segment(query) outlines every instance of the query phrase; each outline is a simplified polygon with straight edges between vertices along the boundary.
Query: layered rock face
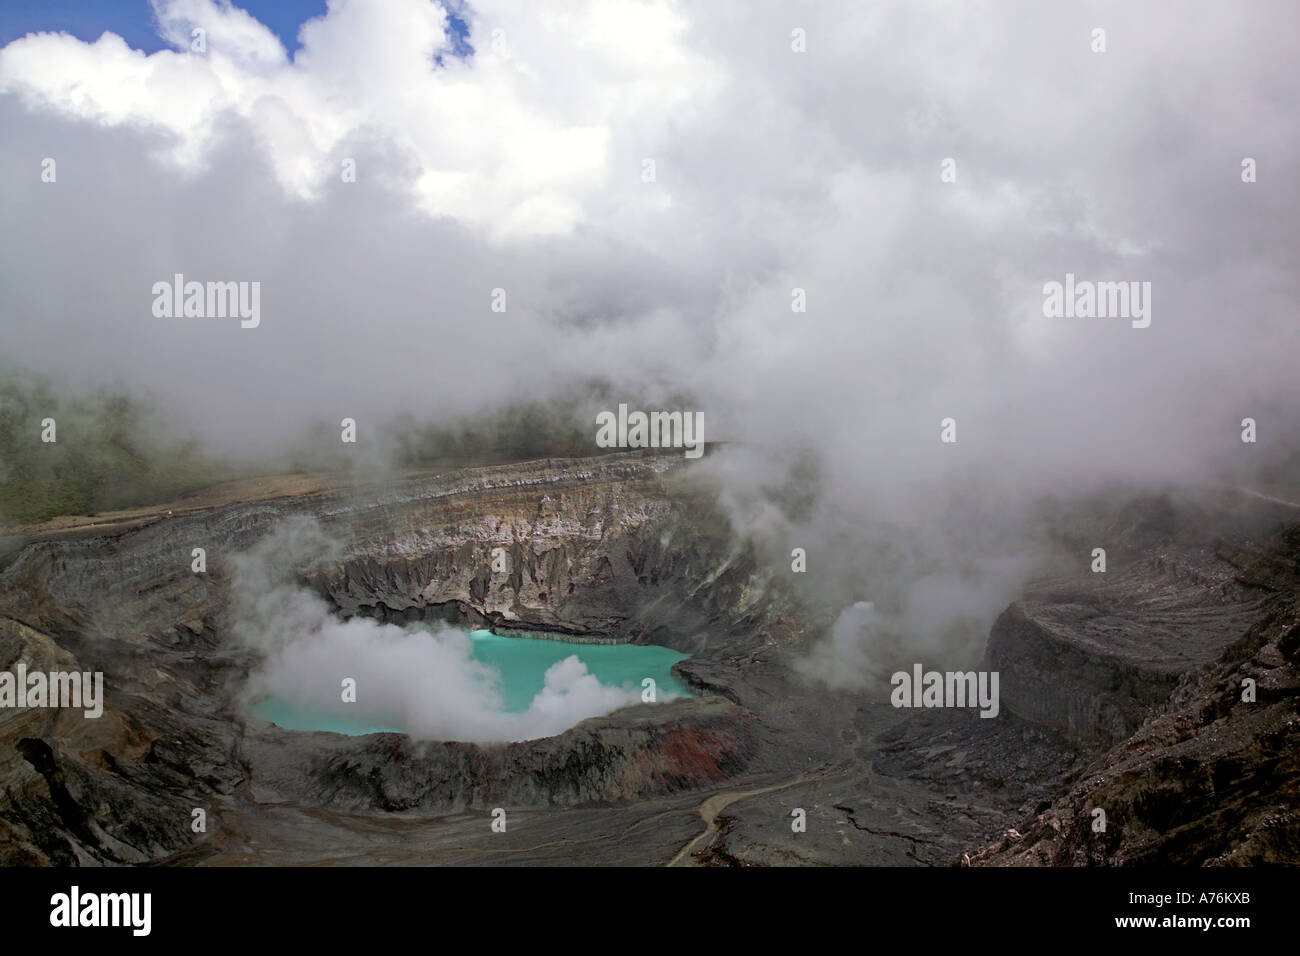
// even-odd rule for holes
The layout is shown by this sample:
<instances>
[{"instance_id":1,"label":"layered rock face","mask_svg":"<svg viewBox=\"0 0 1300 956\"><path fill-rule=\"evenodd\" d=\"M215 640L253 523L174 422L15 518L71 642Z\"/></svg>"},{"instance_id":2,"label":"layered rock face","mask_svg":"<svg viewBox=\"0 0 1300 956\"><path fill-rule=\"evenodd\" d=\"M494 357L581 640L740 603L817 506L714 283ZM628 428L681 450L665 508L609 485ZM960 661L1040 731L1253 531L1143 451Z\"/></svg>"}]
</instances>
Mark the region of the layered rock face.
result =
<instances>
[{"instance_id":1,"label":"layered rock face","mask_svg":"<svg viewBox=\"0 0 1300 956\"><path fill-rule=\"evenodd\" d=\"M403 482L377 490L358 489L220 507L176 517L155 514L104 529L75 530L32 542L11 555L0 573L0 612L14 614L33 626L103 634L117 640L170 639L176 628L197 634L227 602L228 556L244 550L287 516L312 515L346 548L342 562L310 578L346 615L360 611L398 620L459 611L508 626L551 628L572 634L617 637L644 604L666 595L728 609L752 582L754 563L727 559L727 525L704 507L688 514L670 502L665 483L681 458L631 453L578 461L549 461L475 469ZM192 548L206 549L207 573L191 571ZM490 569L496 548L504 551L510 570L502 576Z\"/></svg>"},{"instance_id":2,"label":"layered rock face","mask_svg":"<svg viewBox=\"0 0 1300 956\"><path fill-rule=\"evenodd\" d=\"M1112 745L1132 735L1152 708L1167 700L1183 675L1216 659L1261 614L1262 592L1242 582L1230 561L1232 554L1253 544L1291 516L1283 508L1226 492L1207 500L1157 495L1134 499L1114 513L1094 512L1085 520L1078 518L1060 535L1062 544L1079 556L1073 571L1037 581L995 621L987 646L984 667L1001 672L1002 706L1031 723L1093 745ZM1109 567L1101 573L1091 571L1091 548L1105 543Z\"/></svg>"},{"instance_id":3,"label":"layered rock face","mask_svg":"<svg viewBox=\"0 0 1300 956\"><path fill-rule=\"evenodd\" d=\"M1103 744L1112 744L1131 736L1151 708L1169 698L1183 673L1214 658L1223 646L1248 627L1258 611L1258 602L1243 593L1224 606L1200 607L1205 592L1193 581L1178 581L1158 569L1127 569L1141 574L1149 592L1136 596L1130 586L1110 583L1077 587L1062 585L1038 590L1010 606L993 625L985 666L1006 675L1001 687L1003 706L1029 722Z\"/></svg>"},{"instance_id":4,"label":"layered rock face","mask_svg":"<svg viewBox=\"0 0 1300 956\"><path fill-rule=\"evenodd\" d=\"M975 865L1251 865L1300 861L1300 673L1300 527L1295 526L1253 546L1222 545L1220 554L1234 573L1234 586L1251 594L1254 612L1237 637L1202 666L1190 668L1175 679L1171 695L1148 710L1135 734L1096 757L1066 794L994 843L967 857ZM1112 712L1123 712L1117 700Z\"/></svg>"},{"instance_id":5,"label":"layered rock face","mask_svg":"<svg viewBox=\"0 0 1300 956\"><path fill-rule=\"evenodd\" d=\"M557 738L501 745L417 741L400 734L379 734L371 745L359 748L354 739L330 734L294 734L274 729L245 738L242 755L250 768L250 790L259 802L279 803L287 801L345 811L443 811L500 806L559 807L626 801L692 790L724 781L745 769L756 748L750 722L725 700L711 698L701 701L684 701L588 720Z\"/></svg>"},{"instance_id":6,"label":"layered rock face","mask_svg":"<svg viewBox=\"0 0 1300 956\"><path fill-rule=\"evenodd\" d=\"M770 587L747 552L731 553L730 528L706 503L681 487L670 497L671 471L681 467L680 458L615 456L578 463L544 462L486 470L470 485L423 487L419 494L392 495L363 515L325 513L326 526L347 541L346 560L314 572L306 579L346 616L358 613L396 622L442 619L501 629L548 631L583 639L657 643L695 654L720 637L731 645L755 633L747 614L767 606L760 598ZM538 480L539 465L547 478Z\"/></svg>"}]
</instances>

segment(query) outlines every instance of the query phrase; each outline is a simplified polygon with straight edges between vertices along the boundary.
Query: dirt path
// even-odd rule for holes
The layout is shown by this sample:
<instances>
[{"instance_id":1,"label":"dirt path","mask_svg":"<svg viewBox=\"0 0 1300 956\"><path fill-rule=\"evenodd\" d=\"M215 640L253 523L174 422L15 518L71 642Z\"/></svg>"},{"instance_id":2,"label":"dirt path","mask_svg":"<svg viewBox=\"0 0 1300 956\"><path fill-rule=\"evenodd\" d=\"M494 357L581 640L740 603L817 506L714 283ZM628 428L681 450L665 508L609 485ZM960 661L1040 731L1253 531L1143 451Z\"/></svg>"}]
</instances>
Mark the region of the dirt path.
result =
<instances>
[{"instance_id":1,"label":"dirt path","mask_svg":"<svg viewBox=\"0 0 1300 956\"><path fill-rule=\"evenodd\" d=\"M751 797L792 787L812 779L818 774L806 772L791 780L765 787L746 790L725 792L713 795L705 800L699 808L699 813L706 825L705 831L689 842L666 866L684 865L683 861L688 859L697 846L717 834L717 817L725 808L738 801Z\"/></svg>"},{"instance_id":2,"label":"dirt path","mask_svg":"<svg viewBox=\"0 0 1300 956\"><path fill-rule=\"evenodd\" d=\"M1236 490L1254 498L1286 506L1300 510L1300 503L1295 502L1265 494L1245 487L1238 486Z\"/></svg>"},{"instance_id":3,"label":"dirt path","mask_svg":"<svg viewBox=\"0 0 1300 956\"><path fill-rule=\"evenodd\" d=\"M167 502L104 512L94 515L62 515L43 522L10 528L8 533L25 537L48 537L66 533L137 525L170 517L189 515L234 503L252 502L287 497L302 497L348 486L350 479L345 475L296 473L235 480L219 483Z\"/></svg>"}]
</instances>

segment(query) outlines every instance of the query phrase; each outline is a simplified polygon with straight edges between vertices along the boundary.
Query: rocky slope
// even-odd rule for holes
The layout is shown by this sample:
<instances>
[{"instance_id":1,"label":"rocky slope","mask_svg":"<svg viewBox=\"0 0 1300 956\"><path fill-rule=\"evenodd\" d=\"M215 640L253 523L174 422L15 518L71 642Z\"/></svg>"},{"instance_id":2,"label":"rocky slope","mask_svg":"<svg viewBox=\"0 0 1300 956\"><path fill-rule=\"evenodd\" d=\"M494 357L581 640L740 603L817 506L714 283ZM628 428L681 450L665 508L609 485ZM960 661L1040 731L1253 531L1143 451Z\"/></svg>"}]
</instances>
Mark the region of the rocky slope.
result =
<instances>
[{"instance_id":1,"label":"rocky slope","mask_svg":"<svg viewBox=\"0 0 1300 956\"><path fill-rule=\"evenodd\" d=\"M1221 546L1220 555L1233 575L1233 586L1252 595L1253 615L1234 640L1210 662L1182 673L1167 700L1159 701L1133 735L1097 758L1065 795L964 860L975 865L1245 865L1300 862L1300 675L1300 527L1295 526L1252 547Z\"/></svg>"},{"instance_id":2,"label":"rocky slope","mask_svg":"<svg viewBox=\"0 0 1300 956\"><path fill-rule=\"evenodd\" d=\"M1296 574L1300 564L1300 510L1288 502L1228 491L1188 493L1113 492L1096 500L1058 503L1043 518L1064 556L999 617L989 637L984 665L1002 674L1003 714L995 721L952 710L891 710L881 705L888 688L858 698L850 731L853 758L784 790L731 804L718 815L711 840L696 852L702 861L725 864L800 863L1051 864L1300 862L1294 807L1297 741L1294 653ZM1111 559L1105 575L1091 573L1091 548L1105 544ZM1256 704L1239 703L1242 680L1252 675L1261 687ZM797 806L808 814L808 831L791 836L788 815ZM1093 810L1100 807L1108 814L1105 835L1092 834ZM1002 835L995 843L979 837L992 828ZM822 726L837 726L834 714L820 715Z\"/></svg>"},{"instance_id":3,"label":"rocky slope","mask_svg":"<svg viewBox=\"0 0 1300 956\"><path fill-rule=\"evenodd\" d=\"M1037 581L997 619L989 637L985 666L1006 675L1002 683L1003 706L1032 723L1100 744L1114 744L1132 735L1151 708L1166 701L1184 674L1213 660L1261 614L1262 594L1239 580L1236 569L1224 558L1225 549L1248 547L1290 517L1284 508L1229 491L1215 495L1150 495L1127 500L1123 508L1095 509L1054 524L1063 552L1078 555L1072 569ZM1109 564L1104 572L1091 571L1092 547L1105 545Z\"/></svg>"}]
</instances>

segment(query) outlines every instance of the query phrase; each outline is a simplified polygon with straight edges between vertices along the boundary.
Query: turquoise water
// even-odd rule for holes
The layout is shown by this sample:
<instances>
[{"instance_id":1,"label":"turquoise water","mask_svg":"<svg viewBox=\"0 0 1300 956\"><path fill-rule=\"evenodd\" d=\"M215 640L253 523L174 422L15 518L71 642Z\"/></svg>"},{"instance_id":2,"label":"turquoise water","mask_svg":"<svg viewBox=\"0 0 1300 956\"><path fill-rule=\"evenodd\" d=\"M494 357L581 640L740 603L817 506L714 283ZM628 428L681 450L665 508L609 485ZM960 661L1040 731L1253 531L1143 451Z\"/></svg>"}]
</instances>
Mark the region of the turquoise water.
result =
<instances>
[{"instance_id":1,"label":"turquoise water","mask_svg":"<svg viewBox=\"0 0 1300 956\"><path fill-rule=\"evenodd\" d=\"M500 636L485 629L470 632L473 643L472 657L497 672L506 713L524 713L542 689L547 668L571 656L577 656L602 685L630 688L640 692L642 678L649 677L656 681L657 700L663 701L672 696L692 696L687 688L670 673L672 665L690 656L661 646L620 644L589 644L550 639ZM361 719L310 710L273 696L258 703L252 709L256 715L286 729L303 731L320 730L352 735L382 732L405 732L402 727L374 725Z\"/></svg>"},{"instance_id":2,"label":"turquoise water","mask_svg":"<svg viewBox=\"0 0 1300 956\"><path fill-rule=\"evenodd\" d=\"M659 700L671 694L688 695L688 690L670 674L671 665L690 656L663 647L648 645L613 644L609 645L582 644L559 640L500 636L486 630L470 632L474 642L474 657L500 672L507 711L517 713L526 711L536 694L542 690L545 671L552 665L575 654L602 684L616 686L631 686L639 690L644 677L655 679Z\"/></svg>"},{"instance_id":3,"label":"turquoise water","mask_svg":"<svg viewBox=\"0 0 1300 956\"><path fill-rule=\"evenodd\" d=\"M327 731L348 735L360 735L384 732L404 732L401 728L371 725L366 722L310 710L276 698L268 698L255 705L252 710L257 716L287 730L302 731Z\"/></svg>"}]
</instances>

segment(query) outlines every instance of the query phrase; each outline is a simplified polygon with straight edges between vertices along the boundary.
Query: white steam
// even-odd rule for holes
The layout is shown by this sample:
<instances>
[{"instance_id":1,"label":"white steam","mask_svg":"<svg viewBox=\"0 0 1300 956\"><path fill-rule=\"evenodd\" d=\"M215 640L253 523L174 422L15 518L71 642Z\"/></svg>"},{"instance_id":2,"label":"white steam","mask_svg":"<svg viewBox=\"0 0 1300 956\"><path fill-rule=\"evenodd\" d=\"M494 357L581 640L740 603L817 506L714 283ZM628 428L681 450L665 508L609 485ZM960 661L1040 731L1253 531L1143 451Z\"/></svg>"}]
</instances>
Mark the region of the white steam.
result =
<instances>
[{"instance_id":1,"label":"white steam","mask_svg":"<svg viewBox=\"0 0 1300 956\"><path fill-rule=\"evenodd\" d=\"M377 726L398 727L420 739L482 742L527 740L557 734L586 718L602 715L640 700L639 691L602 685L576 655L552 665L545 674L544 686L524 713L506 712L497 671L472 657L472 638L456 629L412 630L363 618L340 620L322 598L294 582L292 572L312 559L336 555L335 547L313 519L297 518L288 520L256 546L237 558L232 601L238 639L263 654L263 663L249 676L248 703L270 696L302 710ZM341 689L344 678L356 680L356 702L344 702Z\"/></svg>"},{"instance_id":2,"label":"white steam","mask_svg":"<svg viewBox=\"0 0 1300 956\"><path fill-rule=\"evenodd\" d=\"M807 676L821 679L833 689L852 689L864 685L874 672L875 651L881 639L884 621L870 602L857 602L840 613L829 634L808 656L798 662L797 669Z\"/></svg>"}]
</instances>

